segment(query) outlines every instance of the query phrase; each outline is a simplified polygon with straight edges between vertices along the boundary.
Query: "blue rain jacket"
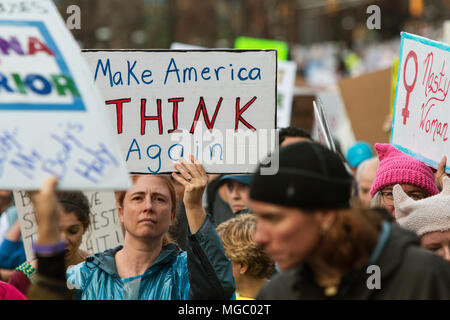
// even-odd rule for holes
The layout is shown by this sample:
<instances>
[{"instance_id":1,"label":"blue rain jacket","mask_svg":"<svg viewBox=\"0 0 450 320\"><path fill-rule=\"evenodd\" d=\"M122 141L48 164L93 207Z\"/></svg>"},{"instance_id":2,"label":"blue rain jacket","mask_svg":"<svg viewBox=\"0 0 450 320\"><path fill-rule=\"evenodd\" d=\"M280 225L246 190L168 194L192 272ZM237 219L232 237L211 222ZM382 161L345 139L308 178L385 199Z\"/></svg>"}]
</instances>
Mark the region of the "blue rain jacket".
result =
<instances>
[{"instance_id":1,"label":"blue rain jacket","mask_svg":"<svg viewBox=\"0 0 450 320\"><path fill-rule=\"evenodd\" d=\"M220 239L208 217L198 232L188 237L188 247L186 252L182 252L175 244L171 243L163 247L159 256L156 260L142 275L123 279L118 275L115 263L114 254L122 248L122 246L111 249L88 258L86 261L68 269L67 274L67 284L70 289L77 289L76 298L86 300L119 300L123 299L138 300L167 300L208 299L224 300L234 298L235 285L230 261L226 256Z\"/></svg>"}]
</instances>

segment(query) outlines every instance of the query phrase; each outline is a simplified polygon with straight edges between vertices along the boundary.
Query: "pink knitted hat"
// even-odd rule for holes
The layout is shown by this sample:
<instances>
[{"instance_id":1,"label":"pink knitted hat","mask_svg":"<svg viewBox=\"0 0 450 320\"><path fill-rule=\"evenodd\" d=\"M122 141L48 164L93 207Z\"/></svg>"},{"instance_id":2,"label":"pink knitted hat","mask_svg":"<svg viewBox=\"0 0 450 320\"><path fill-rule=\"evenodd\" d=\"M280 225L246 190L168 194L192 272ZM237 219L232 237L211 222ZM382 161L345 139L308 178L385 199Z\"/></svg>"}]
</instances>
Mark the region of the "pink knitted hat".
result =
<instances>
[{"instance_id":1,"label":"pink knitted hat","mask_svg":"<svg viewBox=\"0 0 450 320\"><path fill-rule=\"evenodd\" d=\"M375 146L380 162L374 181L371 188L370 193L373 197L375 193L385 187L397 184L408 184L420 187L432 195L438 194L439 192L435 183L434 176L432 169L425 164L402 152L389 144L381 144L377 143Z\"/></svg>"}]
</instances>

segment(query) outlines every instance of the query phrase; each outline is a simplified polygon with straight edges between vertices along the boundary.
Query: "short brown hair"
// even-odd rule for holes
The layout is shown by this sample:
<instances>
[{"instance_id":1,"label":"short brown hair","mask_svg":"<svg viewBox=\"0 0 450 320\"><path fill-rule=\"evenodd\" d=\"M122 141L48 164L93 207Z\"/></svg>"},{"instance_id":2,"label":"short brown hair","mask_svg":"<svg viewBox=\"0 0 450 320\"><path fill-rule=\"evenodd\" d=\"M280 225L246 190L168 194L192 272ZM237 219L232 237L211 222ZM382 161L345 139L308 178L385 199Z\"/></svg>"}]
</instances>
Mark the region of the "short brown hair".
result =
<instances>
[{"instance_id":1,"label":"short brown hair","mask_svg":"<svg viewBox=\"0 0 450 320\"><path fill-rule=\"evenodd\" d=\"M220 224L217 228L217 232L221 238L226 254L231 261L235 263L240 263L246 265L247 267L246 275L259 279L263 279L272 275L275 271L275 263L269 257L262 248L255 243L254 238L255 228L256 230L257 218L252 214L239 214L239 215Z\"/></svg>"},{"instance_id":2,"label":"short brown hair","mask_svg":"<svg viewBox=\"0 0 450 320\"><path fill-rule=\"evenodd\" d=\"M156 175L157 177L162 179L166 184L167 188L168 187L171 200L172 204L172 208L171 211L176 214L177 206L177 201L175 188L172 182L168 176L162 175ZM117 191L115 193L116 205L119 207L123 207L123 202L127 191ZM163 246L171 242L175 242L171 238L167 231L163 239ZM134 184L138 179L140 177L144 175L133 175L132 174L131 179Z\"/></svg>"}]
</instances>

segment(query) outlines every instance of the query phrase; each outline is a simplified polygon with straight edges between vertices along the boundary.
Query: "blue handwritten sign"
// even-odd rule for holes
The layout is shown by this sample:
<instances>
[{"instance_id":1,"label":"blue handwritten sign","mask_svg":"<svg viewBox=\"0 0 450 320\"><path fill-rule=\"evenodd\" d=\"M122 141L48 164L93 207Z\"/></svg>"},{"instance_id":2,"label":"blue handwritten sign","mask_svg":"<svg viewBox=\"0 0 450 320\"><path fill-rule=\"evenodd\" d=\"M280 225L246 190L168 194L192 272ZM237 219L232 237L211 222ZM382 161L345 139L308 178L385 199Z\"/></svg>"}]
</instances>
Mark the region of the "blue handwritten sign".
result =
<instances>
[{"instance_id":1,"label":"blue handwritten sign","mask_svg":"<svg viewBox=\"0 0 450 320\"><path fill-rule=\"evenodd\" d=\"M114 126L128 170L134 173L165 173L174 171L173 163L191 154L203 164L208 172L252 172L260 161L273 149L276 124L276 111L277 59L275 50L160 50L156 51L142 50L82 50L91 69L93 81L97 84L104 98L104 104ZM267 138L266 145L259 142ZM241 161L240 156L248 157ZM239 141L247 138L247 142Z\"/></svg>"},{"instance_id":2,"label":"blue handwritten sign","mask_svg":"<svg viewBox=\"0 0 450 320\"><path fill-rule=\"evenodd\" d=\"M62 127L59 132L52 132L48 138L51 141L56 144L54 154L44 154L33 148L27 149L20 141L20 133L18 127L11 131L6 130L0 131L0 180L6 170L12 170L15 174L24 176L29 179L34 179L39 172L44 172L57 177L62 181L65 177L67 172L71 170L82 179L85 179L95 184L108 173L108 169L117 168L121 165L109 148L100 142L93 147L78 137L78 134L83 133L85 127L80 123L69 122L58 126Z\"/></svg>"}]
</instances>

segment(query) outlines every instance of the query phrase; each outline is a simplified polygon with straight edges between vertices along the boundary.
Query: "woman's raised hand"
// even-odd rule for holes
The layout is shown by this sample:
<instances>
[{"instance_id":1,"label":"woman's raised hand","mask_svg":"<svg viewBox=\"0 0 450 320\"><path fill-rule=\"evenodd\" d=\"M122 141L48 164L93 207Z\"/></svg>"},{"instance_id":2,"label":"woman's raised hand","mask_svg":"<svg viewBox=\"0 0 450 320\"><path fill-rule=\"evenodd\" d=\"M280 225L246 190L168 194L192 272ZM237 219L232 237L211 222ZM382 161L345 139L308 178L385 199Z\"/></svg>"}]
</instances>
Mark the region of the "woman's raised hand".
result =
<instances>
[{"instance_id":1,"label":"woman's raised hand","mask_svg":"<svg viewBox=\"0 0 450 320\"><path fill-rule=\"evenodd\" d=\"M56 185L58 184L58 179L55 177L47 178L39 191L33 191L29 193L35 212L36 220L39 230L37 242L39 244L45 244L56 243L60 241L59 221L60 207L55 192Z\"/></svg>"},{"instance_id":2,"label":"woman's raised hand","mask_svg":"<svg viewBox=\"0 0 450 320\"><path fill-rule=\"evenodd\" d=\"M195 209L202 208L202 196L208 182L208 177L203 166L191 155L190 158L190 163L183 159L180 159L180 163L175 164L174 167L178 170L179 174L173 172L172 174L173 178L184 186L184 194L183 201L186 208Z\"/></svg>"}]
</instances>

